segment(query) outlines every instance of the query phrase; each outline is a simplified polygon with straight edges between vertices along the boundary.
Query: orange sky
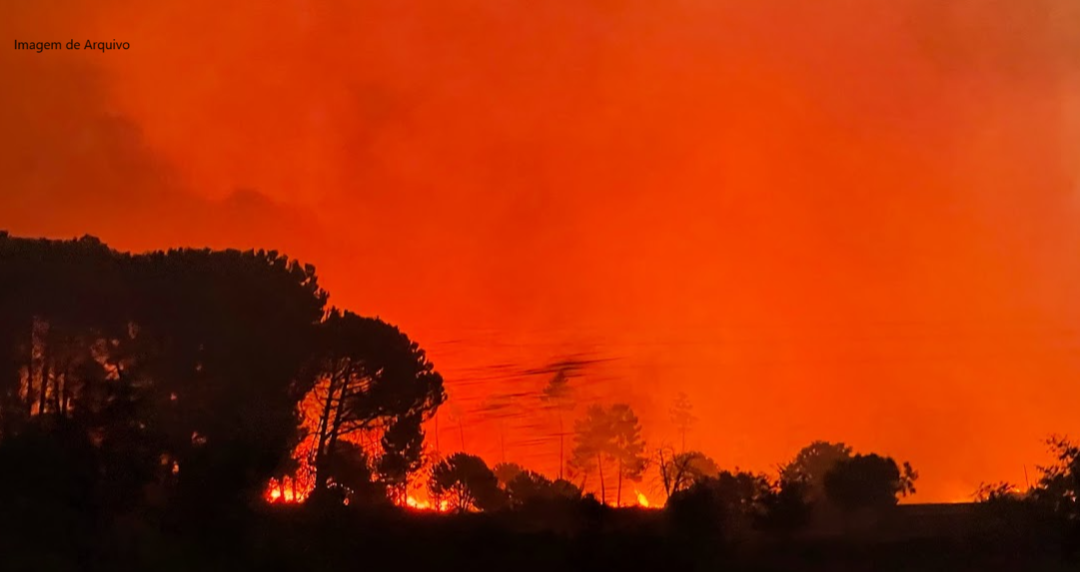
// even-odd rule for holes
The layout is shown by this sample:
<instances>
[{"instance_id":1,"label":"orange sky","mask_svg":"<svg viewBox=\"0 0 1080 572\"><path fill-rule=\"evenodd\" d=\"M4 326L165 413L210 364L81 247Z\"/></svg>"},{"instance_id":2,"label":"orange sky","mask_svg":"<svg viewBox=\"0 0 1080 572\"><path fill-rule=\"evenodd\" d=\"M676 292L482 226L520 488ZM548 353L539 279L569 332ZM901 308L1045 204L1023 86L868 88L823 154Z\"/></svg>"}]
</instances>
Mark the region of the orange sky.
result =
<instances>
[{"instance_id":1,"label":"orange sky","mask_svg":"<svg viewBox=\"0 0 1080 572\"><path fill-rule=\"evenodd\" d=\"M551 420L535 412L535 392L547 379L527 372L573 356L603 359L576 378L585 399L628 400L640 412L651 443L675 439L665 411L678 390L687 391L702 421L689 440L725 465L767 470L814 438L836 439L911 461L922 474L918 499L961 499L984 480L1022 481L1044 459L1042 437L1080 432L1080 33L1080 5L1072 0L720 1L387 1L303 0L268 3L179 0L15 1L0 4L0 28L10 43L0 54L0 226L17 234L68 237L89 232L128 250L187 245L276 247L316 264L336 304L393 321L424 345L448 380L452 403L440 418L440 448L465 447L490 459L505 457L555 472ZM129 41L131 50L107 53L14 51L11 41L64 41Z\"/></svg>"}]
</instances>

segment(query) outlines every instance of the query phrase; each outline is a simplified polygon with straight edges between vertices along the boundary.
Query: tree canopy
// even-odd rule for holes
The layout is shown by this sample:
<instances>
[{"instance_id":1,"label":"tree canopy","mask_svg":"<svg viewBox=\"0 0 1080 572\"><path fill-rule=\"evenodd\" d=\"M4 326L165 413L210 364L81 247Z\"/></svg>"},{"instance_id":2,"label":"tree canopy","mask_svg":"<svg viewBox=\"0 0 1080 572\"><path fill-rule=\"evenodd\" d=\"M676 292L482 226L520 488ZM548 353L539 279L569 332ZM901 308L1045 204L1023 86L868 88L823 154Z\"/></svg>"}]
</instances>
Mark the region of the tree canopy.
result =
<instances>
[{"instance_id":1,"label":"tree canopy","mask_svg":"<svg viewBox=\"0 0 1080 572\"><path fill-rule=\"evenodd\" d=\"M689 451L678 453L666 452L662 449L659 454L660 462L658 467L665 492L669 497L673 494L686 489L694 484L707 478L716 477L720 471L714 460L699 451Z\"/></svg>"},{"instance_id":2,"label":"tree canopy","mask_svg":"<svg viewBox=\"0 0 1080 572\"><path fill-rule=\"evenodd\" d=\"M94 472L114 495L139 499L149 487L163 491L179 507L219 507L260 498L268 478L285 466L302 435L297 403L314 388L329 389L333 414L320 430L322 478L355 484L358 471L342 462L338 436L357 428L380 427L384 452L379 474L390 482L418 466L423 436L420 424L446 399L441 378L418 345L390 324L339 310L326 311L327 293L321 289L314 269L273 251L181 249L134 255L113 251L92 236L70 241L18 239L0 235L0 351L7 359L0 361L0 445L14 455L20 439L47 439L61 431L83 435L91 447Z\"/></svg>"},{"instance_id":3,"label":"tree canopy","mask_svg":"<svg viewBox=\"0 0 1080 572\"><path fill-rule=\"evenodd\" d=\"M589 406L584 417L575 422L575 443L570 462L571 469L581 476L583 485L588 476L594 472L598 473L602 502L606 502L607 486L604 475L604 464L613 465L617 481L616 504L621 504L622 483L624 479L640 483L648 461L644 454L645 448L639 420L630 407L624 404L615 404L606 408L599 405Z\"/></svg>"},{"instance_id":4,"label":"tree canopy","mask_svg":"<svg viewBox=\"0 0 1080 572\"><path fill-rule=\"evenodd\" d=\"M841 442L814 441L800 450L792 461L781 467L780 474L781 481L788 483L801 483L808 502L814 502L825 499L825 476L839 462L851 457L852 448Z\"/></svg>"},{"instance_id":5,"label":"tree canopy","mask_svg":"<svg viewBox=\"0 0 1080 572\"><path fill-rule=\"evenodd\" d=\"M852 511L859 509L878 509L893 506L898 502L900 496L905 496L914 492L914 485L917 475L908 463L904 463L902 469L891 457L883 457L872 453L866 455L858 454L852 457L838 461L825 476L825 490L828 500L843 510Z\"/></svg>"},{"instance_id":6,"label":"tree canopy","mask_svg":"<svg viewBox=\"0 0 1080 572\"><path fill-rule=\"evenodd\" d=\"M505 502L505 495L498 485L498 479L484 461L479 457L463 453L455 453L437 464L432 470L429 486L434 495L447 499L454 510L461 512L473 510L488 510L499 508Z\"/></svg>"},{"instance_id":7,"label":"tree canopy","mask_svg":"<svg viewBox=\"0 0 1080 572\"><path fill-rule=\"evenodd\" d=\"M423 435L421 425L445 400L443 381L421 348L395 327L375 318L364 318L349 311L331 310L321 325L312 370L318 381L315 391L320 412L314 451L317 489L325 488L328 476L325 469L327 454L342 437L352 433L376 429L382 431L383 458L380 462L380 474L390 483L402 483L406 474L420 467Z\"/></svg>"}]
</instances>

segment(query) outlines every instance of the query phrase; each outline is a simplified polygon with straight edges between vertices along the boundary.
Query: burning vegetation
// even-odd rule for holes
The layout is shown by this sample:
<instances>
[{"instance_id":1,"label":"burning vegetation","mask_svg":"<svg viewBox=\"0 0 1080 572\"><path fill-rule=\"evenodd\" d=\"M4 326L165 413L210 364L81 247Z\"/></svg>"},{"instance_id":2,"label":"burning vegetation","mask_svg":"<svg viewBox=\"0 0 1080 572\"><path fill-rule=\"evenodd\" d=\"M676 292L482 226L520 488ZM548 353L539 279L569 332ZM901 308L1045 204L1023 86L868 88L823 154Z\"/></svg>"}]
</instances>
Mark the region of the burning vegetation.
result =
<instances>
[{"instance_id":1,"label":"burning vegetation","mask_svg":"<svg viewBox=\"0 0 1080 572\"><path fill-rule=\"evenodd\" d=\"M533 395L535 408L573 430L550 435L559 441L559 473L551 477L507 461L493 465L464 451L443 456L425 445L425 429L447 399L442 378L419 345L389 323L328 307L313 270L272 252L183 250L135 255L117 253L92 238L62 242L0 237L0 347L10 359L0 362L0 467L0 513L12 522L107 530L134 521L198 531L200 543L213 543L238 518L264 518L271 529L295 518L357 518L382 511L424 522L417 512L446 513L436 522L471 522L453 515L483 513L476 522L499 522L509 530L555 530L572 536L618 523L625 531L649 521L697 549L769 535L778 538L856 528L880 531L898 519L898 500L914 492L918 473L908 464L874 453L860 454L842 443L812 442L774 476L742 471L726 471L704 453L677 446L647 444L638 415L627 404L580 404L567 366L555 368L546 386ZM1043 470L1039 483L1024 492L1009 484L983 486L978 496L997 523L1025 523L1035 530L1055 532L1076 521L1080 449L1065 440L1054 440L1058 463ZM696 421L689 400L681 395L672 408L672 424L683 438ZM651 500L645 492L651 484L663 492ZM263 531L283 543L290 534ZM34 538L59 538L54 531Z\"/></svg>"},{"instance_id":2,"label":"burning vegetation","mask_svg":"<svg viewBox=\"0 0 1080 572\"><path fill-rule=\"evenodd\" d=\"M3 339L13 359L0 380L0 438L7 442L34 431L51 432L60 426L79 433L103 464L98 471L130 474L132 490L161 500L258 498L272 504L299 504L319 496L354 505L387 503L413 509L463 512L501 509L556 499L575 500L594 493L602 505L652 507L641 487L651 461L636 414L626 404L588 406L574 419L578 400L571 380L582 364L568 361L551 370L549 383L535 395L537 411L558 419L559 463L555 478L504 463L491 467L481 458L461 452L444 457L425 445L425 429L447 397L442 378L419 345L389 323L326 306L327 294L319 286L314 270L273 252L181 250L134 255L113 251L92 237L73 241L24 240L3 236L0 278L11 288L2 299ZM105 466L120 459L138 468Z\"/></svg>"}]
</instances>

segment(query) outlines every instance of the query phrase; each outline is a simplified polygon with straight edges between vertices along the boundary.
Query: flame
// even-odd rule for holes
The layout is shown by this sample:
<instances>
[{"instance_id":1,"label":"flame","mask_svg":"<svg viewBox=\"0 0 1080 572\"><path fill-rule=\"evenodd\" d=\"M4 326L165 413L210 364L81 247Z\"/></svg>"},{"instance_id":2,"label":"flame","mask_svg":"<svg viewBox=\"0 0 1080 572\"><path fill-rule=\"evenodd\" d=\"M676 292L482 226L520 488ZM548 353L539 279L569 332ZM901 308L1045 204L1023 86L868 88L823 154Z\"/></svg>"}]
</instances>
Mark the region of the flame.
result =
<instances>
[{"instance_id":1,"label":"flame","mask_svg":"<svg viewBox=\"0 0 1080 572\"><path fill-rule=\"evenodd\" d=\"M650 508L650 503L645 495L639 491L635 489L635 492L639 506L646 508Z\"/></svg>"},{"instance_id":2,"label":"flame","mask_svg":"<svg viewBox=\"0 0 1080 572\"><path fill-rule=\"evenodd\" d=\"M406 506L416 510L423 510L443 512L449 511L449 506L448 501L444 500L440 501L437 506L427 500L419 500L409 494L406 498Z\"/></svg>"},{"instance_id":3,"label":"flame","mask_svg":"<svg viewBox=\"0 0 1080 572\"><path fill-rule=\"evenodd\" d=\"M305 485L299 485L296 479L288 477L283 477L280 481L276 479L272 479L268 482L264 497L267 502L272 503L301 503L305 501L310 491L310 487Z\"/></svg>"},{"instance_id":4,"label":"flame","mask_svg":"<svg viewBox=\"0 0 1080 572\"><path fill-rule=\"evenodd\" d=\"M318 429L321 419L321 396L324 396L329 382L324 379L308 392L297 406L302 419L302 424L305 429L305 436L293 451L292 456L298 467L293 474L279 479L270 479L265 490L264 497L267 502L303 503L314 489L315 481L314 459ZM372 441L369 434L355 433L342 437L342 439L352 441L367 448Z\"/></svg>"}]
</instances>

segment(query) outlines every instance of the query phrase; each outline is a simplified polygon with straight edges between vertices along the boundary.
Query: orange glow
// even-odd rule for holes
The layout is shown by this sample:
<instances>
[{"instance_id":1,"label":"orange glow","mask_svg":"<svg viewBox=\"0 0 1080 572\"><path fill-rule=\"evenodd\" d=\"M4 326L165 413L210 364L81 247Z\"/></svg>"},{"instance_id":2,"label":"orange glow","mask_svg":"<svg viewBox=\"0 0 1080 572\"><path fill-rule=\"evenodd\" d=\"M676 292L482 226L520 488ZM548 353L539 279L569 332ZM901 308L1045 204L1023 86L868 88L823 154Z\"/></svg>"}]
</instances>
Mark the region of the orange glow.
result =
<instances>
[{"instance_id":1,"label":"orange glow","mask_svg":"<svg viewBox=\"0 0 1080 572\"><path fill-rule=\"evenodd\" d=\"M647 498L644 494L639 491L635 490L637 501L639 506L645 508L649 508L650 504Z\"/></svg>"},{"instance_id":2,"label":"orange glow","mask_svg":"<svg viewBox=\"0 0 1080 572\"><path fill-rule=\"evenodd\" d=\"M314 466L316 442L322 409L320 405L322 397L326 392L327 382L323 380L317 384L301 401L298 405L301 421L301 427L304 437L294 450L292 456L297 466L295 473L284 477L279 481L273 478L268 483L265 496L269 502L304 502L315 487L315 473ZM379 437L376 430L366 432L356 432L342 436L343 440L349 441L358 445L370 455L376 455L378 451L377 443Z\"/></svg>"},{"instance_id":3,"label":"orange glow","mask_svg":"<svg viewBox=\"0 0 1080 572\"><path fill-rule=\"evenodd\" d=\"M409 494L406 498L406 507L417 510L429 511L448 512L450 509L447 501L443 500L436 506L429 500L419 500Z\"/></svg>"},{"instance_id":4,"label":"orange glow","mask_svg":"<svg viewBox=\"0 0 1080 572\"><path fill-rule=\"evenodd\" d=\"M1080 434L1080 177L1080 3L1075 0L796 2L730 0L509 2L307 0L267 3L254 11L214 0L72 0L61 11L49 2L0 2L0 29L9 40L95 38L130 42L127 52L94 53L0 50L0 69L11 88L0 92L0 124L18 135L0 140L0 228L22 235L97 235L115 248L140 250L180 245L275 248L316 265L334 304L393 322L423 346L446 379L450 400L428 428L428 446L444 455L459 450L558 476L560 439L587 403L626 401L640 416L650 448L682 442L667 413L677 393L686 392L700 421L685 440L724 467L768 471L816 438L909 460L920 473L916 502L967 498L980 482L1019 481L1046 458L1042 439L1051 433ZM535 372L557 362L580 357L601 359L571 378L581 404L561 417L541 406L538 395L551 374ZM305 498L309 476L301 473L277 498Z\"/></svg>"},{"instance_id":5,"label":"orange glow","mask_svg":"<svg viewBox=\"0 0 1080 572\"><path fill-rule=\"evenodd\" d=\"M291 477L285 476L281 480L271 479L268 483L263 496L269 503L301 503L305 501L310 493L311 489L310 485L298 485L296 481Z\"/></svg>"}]
</instances>

